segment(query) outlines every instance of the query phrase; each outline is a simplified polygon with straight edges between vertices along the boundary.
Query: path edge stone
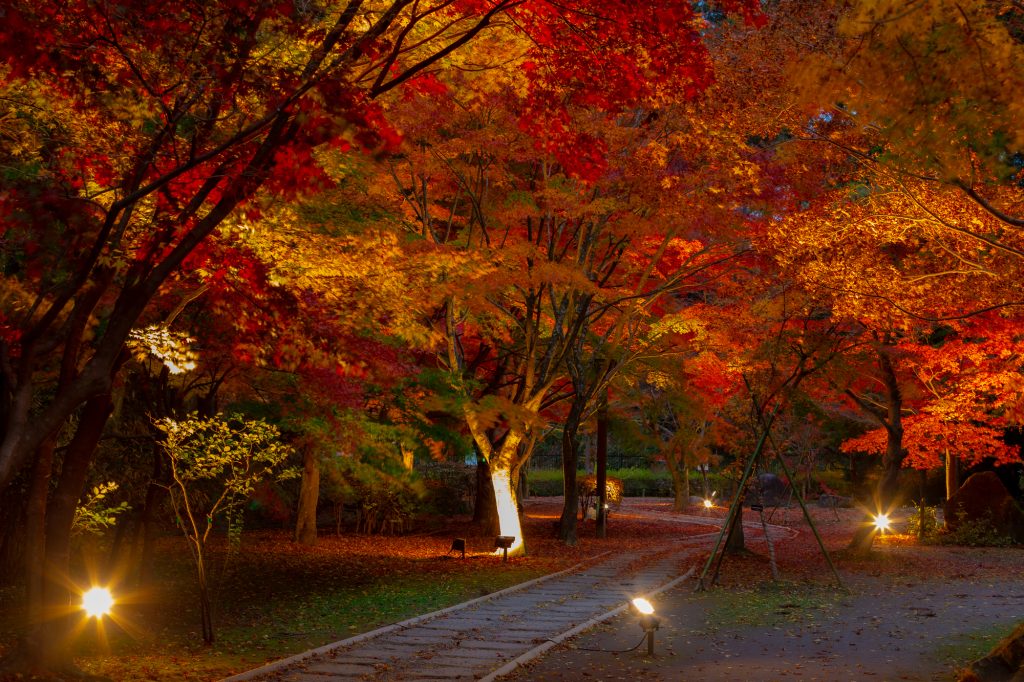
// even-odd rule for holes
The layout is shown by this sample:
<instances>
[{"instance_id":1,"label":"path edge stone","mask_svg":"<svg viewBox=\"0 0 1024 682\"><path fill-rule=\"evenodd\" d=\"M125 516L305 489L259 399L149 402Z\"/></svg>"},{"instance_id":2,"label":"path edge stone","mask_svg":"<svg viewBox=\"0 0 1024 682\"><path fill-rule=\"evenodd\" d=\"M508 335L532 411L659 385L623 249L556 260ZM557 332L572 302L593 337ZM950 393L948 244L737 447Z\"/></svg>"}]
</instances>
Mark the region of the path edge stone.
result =
<instances>
[{"instance_id":1,"label":"path edge stone","mask_svg":"<svg viewBox=\"0 0 1024 682\"><path fill-rule=\"evenodd\" d=\"M628 608L629 604L625 603L603 614L599 615L552 638L512 660L496 670L481 678L477 682L491 682L511 673L521 666L538 657L564 641L620 614ZM665 584L647 592L643 596L652 597L671 589L693 575L696 567L692 567L684 574L677 577Z\"/></svg>"},{"instance_id":2,"label":"path edge stone","mask_svg":"<svg viewBox=\"0 0 1024 682\"><path fill-rule=\"evenodd\" d=\"M314 656L327 653L413 625L419 624L461 609L530 587L539 583L570 573L611 553L606 551L587 558L568 568L508 587L498 591L429 613L417 616L309 650L264 665L264 666L223 678L220 682L245 682L256 677L272 673Z\"/></svg>"}]
</instances>

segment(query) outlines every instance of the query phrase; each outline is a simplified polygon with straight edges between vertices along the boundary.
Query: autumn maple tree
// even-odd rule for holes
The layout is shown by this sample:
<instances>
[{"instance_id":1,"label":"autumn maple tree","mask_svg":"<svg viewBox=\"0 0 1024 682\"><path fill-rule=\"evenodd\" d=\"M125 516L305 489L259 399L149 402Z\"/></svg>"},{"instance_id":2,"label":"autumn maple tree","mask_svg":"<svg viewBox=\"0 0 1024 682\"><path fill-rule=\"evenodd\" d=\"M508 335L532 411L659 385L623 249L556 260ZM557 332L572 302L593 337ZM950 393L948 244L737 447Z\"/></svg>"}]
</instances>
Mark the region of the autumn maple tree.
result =
<instances>
[{"instance_id":1,"label":"autumn maple tree","mask_svg":"<svg viewBox=\"0 0 1024 682\"><path fill-rule=\"evenodd\" d=\"M662 458L672 479L675 511L683 512L690 503L690 470L699 467L709 467L720 459L715 450L725 449L736 440L733 426L723 413L727 401L733 398L742 385L741 378L731 375L727 361L720 358L709 348L698 354L694 353L685 363L674 357L668 367L658 368L647 363L648 371L639 376L634 388L640 395L630 395L640 406L641 422L645 435L656 448L657 457ZM710 496L713 491L708 490L704 496Z\"/></svg>"},{"instance_id":2,"label":"autumn maple tree","mask_svg":"<svg viewBox=\"0 0 1024 682\"><path fill-rule=\"evenodd\" d=\"M1004 335L1007 329L1005 320L974 318L957 331L947 327L935 343L905 343L900 345L899 356L905 375L901 397L911 389L915 400L900 400L902 436L899 447L904 451L901 465L923 470L945 467L948 498L959 488L958 469L976 465L988 460L997 465L1019 462L1019 451L1005 442L1004 431L1011 423L1006 417L1007 407L1017 400L1014 384L1017 376L1016 362L1020 355L1016 334ZM886 452L887 427L870 431L843 444L843 451L879 454Z\"/></svg>"},{"instance_id":3,"label":"autumn maple tree","mask_svg":"<svg viewBox=\"0 0 1024 682\"><path fill-rule=\"evenodd\" d=\"M608 149L607 176L586 182L575 161L564 166L538 146L530 131L515 132L507 112L516 110L514 92L488 96L437 135L410 124L411 149L387 169L400 194L392 200L406 212L410 230L449 265L429 291L439 299L433 328L443 332L442 361L468 400L458 407L488 467L501 509L513 509L511 483L530 455L541 426L554 417L561 423L566 496L560 533L567 542L575 542L577 431L594 409L615 373L639 356L654 352L668 338L691 335L689 317L676 309L672 297L703 286L738 248L727 239L717 244L690 237L701 228L687 220L694 216L675 199L702 183L680 164L690 138L680 131L685 125L670 115L648 121L635 115L595 118L594 112L572 109L590 135ZM517 517L507 511L500 532L521 538ZM557 418L549 410L563 401L569 406Z\"/></svg>"}]
</instances>

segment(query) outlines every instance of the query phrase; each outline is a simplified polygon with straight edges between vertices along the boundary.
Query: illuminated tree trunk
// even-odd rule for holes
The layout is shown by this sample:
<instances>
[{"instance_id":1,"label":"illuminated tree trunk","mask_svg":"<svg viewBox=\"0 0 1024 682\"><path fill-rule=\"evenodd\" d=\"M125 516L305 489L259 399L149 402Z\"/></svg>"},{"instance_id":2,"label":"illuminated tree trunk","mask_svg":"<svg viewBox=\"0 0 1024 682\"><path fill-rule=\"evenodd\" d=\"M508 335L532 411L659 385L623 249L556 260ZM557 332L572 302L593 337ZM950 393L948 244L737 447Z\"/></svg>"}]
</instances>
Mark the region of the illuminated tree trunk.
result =
<instances>
[{"instance_id":1,"label":"illuminated tree trunk","mask_svg":"<svg viewBox=\"0 0 1024 682\"><path fill-rule=\"evenodd\" d=\"M508 556L517 556L525 554L525 546L515 493L511 480L511 471L505 467L492 467L490 480L493 487L498 514L499 524L499 534L505 536L511 536L516 539L508 550Z\"/></svg>"},{"instance_id":2,"label":"illuminated tree trunk","mask_svg":"<svg viewBox=\"0 0 1024 682\"><path fill-rule=\"evenodd\" d=\"M498 520L498 535L512 536L516 539L508 550L508 556L517 556L525 554L525 545L513 482L513 478L529 457L531 446L527 444L526 451L521 453L521 448L524 444L526 433L521 429L511 429L503 436L498 444L493 444L488 440L483 443L477 442L482 451L492 453L487 462L490 472L489 482L493 488ZM482 436L486 439L486 435L471 427L475 438ZM475 425L475 419L470 422Z\"/></svg>"},{"instance_id":3,"label":"illuminated tree trunk","mask_svg":"<svg viewBox=\"0 0 1024 682\"><path fill-rule=\"evenodd\" d=\"M403 468L407 471L412 471L414 467L414 457L415 453L413 450L405 448L403 444L399 444Z\"/></svg>"},{"instance_id":4,"label":"illuminated tree trunk","mask_svg":"<svg viewBox=\"0 0 1024 682\"><path fill-rule=\"evenodd\" d=\"M945 472L946 494L946 500L950 499L959 489L959 462L957 457L947 447L945 451Z\"/></svg>"}]
</instances>

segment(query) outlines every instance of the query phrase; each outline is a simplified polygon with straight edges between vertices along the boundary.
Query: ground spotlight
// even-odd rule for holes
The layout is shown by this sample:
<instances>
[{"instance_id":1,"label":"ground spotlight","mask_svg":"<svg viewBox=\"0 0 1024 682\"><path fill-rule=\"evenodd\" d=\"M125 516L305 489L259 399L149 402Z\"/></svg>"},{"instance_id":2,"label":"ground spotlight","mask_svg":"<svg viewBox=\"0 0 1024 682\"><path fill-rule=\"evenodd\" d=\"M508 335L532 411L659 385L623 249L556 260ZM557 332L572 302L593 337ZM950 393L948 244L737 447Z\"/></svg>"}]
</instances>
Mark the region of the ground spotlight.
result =
<instances>
[{"instance_id":1,"label":"ground spotlight","mask_svg":"<svg viewBox=\"0 0 1024 682\"><path fill-rule=\"evenodd\" d=\"M495 548L503 550L503 561L507 561L509 548L511 548L515 542L516 538L515 536L508 536L500 535L495 538Z\"/></svg>"},{"instance_id":2,"label":"ground spotlight","mask_svg":"<svg viewBox=\"0 0 1024 682\"><path fill-rule=\"evenodd\" d=\"M874 516L873 523L877 531L883 532L891 530L891 521L888 515L883 513Z\"/></svg>"},{"instance_id":3,"label":"ground spotlight","mask_svg":"<svg viewBox=\"0 0 1024 682\"><path fill-rule=\"evenodd\" d=\"M654 631L658 629L660 622L658 618L654 615L654 607L646 598L636 598L631 601L630 610L637 616L640 627L644 630L647 640L647 654L652 657L654 653Z\"/></svg>"},{"instance_id":4,"label":"ground spotlight","mask_svg":"<svg viewBox=\"0 0 1024 682\"><path fill-rule=\"evenodd\" d=\"M100 587L93 587L82 594L82 608L86 613L88 617L94 617L98 619L110 614L114 601L112 594L108 588Z\"/></svg>"}]
</instances>

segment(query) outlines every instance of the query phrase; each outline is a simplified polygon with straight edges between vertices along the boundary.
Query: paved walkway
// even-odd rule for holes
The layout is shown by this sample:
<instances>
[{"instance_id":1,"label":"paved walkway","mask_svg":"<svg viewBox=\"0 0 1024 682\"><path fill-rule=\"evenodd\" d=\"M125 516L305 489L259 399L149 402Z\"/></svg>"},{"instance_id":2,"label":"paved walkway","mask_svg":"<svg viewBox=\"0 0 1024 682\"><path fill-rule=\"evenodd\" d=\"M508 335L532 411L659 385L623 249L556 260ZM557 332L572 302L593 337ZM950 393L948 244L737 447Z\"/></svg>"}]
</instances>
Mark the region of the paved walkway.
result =
<instances>
[{"instance_id":1,"label":"paved walkway","mask_svg":"<svg viewBox=\"0 0 1024 682\"><path fill-rule=\"evenodd\" d=\"M719 531L709 529L708 533L685 537L639 554L607 555L577 569L539 579L495 594L309 651L255 670L228 678L225 682L273 681L290 682L328 682L346 680L447 680L462 679L493 680L563 640L618 614L634 596L651 596L672 587L696 569L694 554L711 546ZM646 512L644 516L661 517L682 523L704 522L720 527L721 519ZM772 536L792 534L793 530L770 525ZM754 524L744 525L754 531Z\"/></svg>"},{"instance_id":2,"label":"paved walkway","mask_svg":"<svg viewBox=\"0 0 1024 682\"><path fill-rule=\"evenodd\" d=\"M702 534L643 554L612 556L585 567L480 600L404 626L388 628L327 646L241 675L228 678L230 682L249 680L278 680L292 682L328 682L336 680L423 680L482 679L510 662L579 626L589 627L635 596L649 594L679 578L693 568L692 556L708 537Z\"/></svg>"}]
</instances>

